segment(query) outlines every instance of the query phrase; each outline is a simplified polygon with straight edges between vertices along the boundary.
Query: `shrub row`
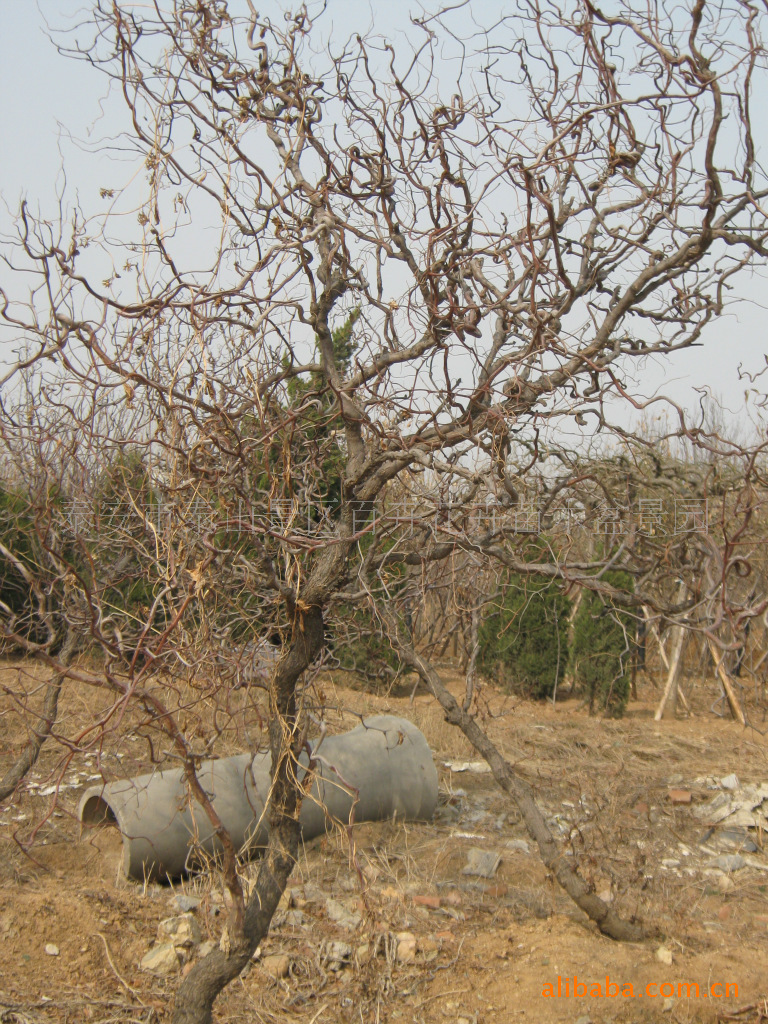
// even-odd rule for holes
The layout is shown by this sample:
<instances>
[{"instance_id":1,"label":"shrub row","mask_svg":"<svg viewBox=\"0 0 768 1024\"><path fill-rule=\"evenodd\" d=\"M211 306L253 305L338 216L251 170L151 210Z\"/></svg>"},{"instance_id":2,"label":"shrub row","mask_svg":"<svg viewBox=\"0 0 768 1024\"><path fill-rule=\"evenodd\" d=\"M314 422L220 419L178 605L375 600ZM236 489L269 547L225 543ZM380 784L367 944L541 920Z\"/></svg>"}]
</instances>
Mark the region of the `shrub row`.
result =
<instances>
[{"instance_id":1,"label":"shrub row","mask_svg":"<svg viewBox=\"0 0 768 1024\"><path fill-rule=\"evenodd\" d=\"M584 589L574 616L572 601L563 593L560 583L535 576L509 577L484 617L479 636L480 646L478 661L482 671L508 690L533 699L551 698L568 674L574 687L589 703L590 710L617 716L623 715L629 697L634 625L632 616L614 604L608 596ZM617 589L631 591L633 582L627 573L616 571L602 575L601 581Z\"/></svg>"}]
</instances>

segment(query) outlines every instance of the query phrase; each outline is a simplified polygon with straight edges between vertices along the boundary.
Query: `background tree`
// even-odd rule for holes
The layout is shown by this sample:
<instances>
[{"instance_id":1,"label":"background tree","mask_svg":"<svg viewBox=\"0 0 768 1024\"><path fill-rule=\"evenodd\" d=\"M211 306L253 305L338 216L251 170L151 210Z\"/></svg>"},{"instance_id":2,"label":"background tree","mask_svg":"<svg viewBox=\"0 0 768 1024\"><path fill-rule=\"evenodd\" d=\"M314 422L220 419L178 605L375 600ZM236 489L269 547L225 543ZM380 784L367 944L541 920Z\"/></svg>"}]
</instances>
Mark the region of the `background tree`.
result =
<instances>
[{"instance_id":1,"label":"background tree","mask_svg":"<svg viewBox=\"0 0 768 1024\"><path fill-rule=\"evenodd\" d=\"M633 617L612 606L609 600L594 592L587 592L580 605L574 621L573 638L570 651L574 680L585 692L591 713L598 709L612 716L619 717L624 713L630 695L630 678L635 632ZM632 577L614 572L605 574L603 580L620 590L631 591Z\"/></svg>"},{"instance_id":2,"label":"background tree","mask_svg":"<svg viewBox=\"0 0 768 1024\"><path fill-rule=\"evenodd\" d=\"M511 577L503 588L499 597L486 608L479 636L479 663L484 672L504 687L522 695L534 698L553 697L568 665L568 621L570 602L558 585L551 580L540 581L533 577Z\"/></svg>"}]
</instances>

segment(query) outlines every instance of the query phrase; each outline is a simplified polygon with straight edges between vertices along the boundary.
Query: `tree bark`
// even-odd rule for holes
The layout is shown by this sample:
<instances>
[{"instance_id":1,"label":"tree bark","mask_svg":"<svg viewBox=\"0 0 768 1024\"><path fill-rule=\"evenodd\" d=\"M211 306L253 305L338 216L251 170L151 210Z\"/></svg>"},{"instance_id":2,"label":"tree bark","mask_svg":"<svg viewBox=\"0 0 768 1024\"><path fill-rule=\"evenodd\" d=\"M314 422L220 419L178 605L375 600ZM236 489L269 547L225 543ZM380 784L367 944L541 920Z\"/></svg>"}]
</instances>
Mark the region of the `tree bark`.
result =
<instances>
[{"instance_id":1,"label":"tree bark","mask_svg":"<svg viewBox=\"0 0 768 1024\"><path fill-rule=\"evenodd\" d=\"M273 766L269 816L270 830L267 848L259 867L255 884L241 923L237 928L227 923L219 948L197 963L181 984L176 995L172 1024L213 1024L212 1007L218 995L246 966L266 934L297 859L300 839L299 812L304 792L296 768L303 741L296 706L296 684L302 674L320 652L324 640L323 617L319 606L298 608L291 645L276 669L270 695L270 742Z\"/></svg>"},{"instance_id":2,"label":"tree bark","mask_svg":"<svg viewBox=\"0 0 768 1024\"><path fill-rule=\"evenodd\" d=\"M240 921L233 912L227 925L219 947L195 965L178 988L171 1024L213 1024L212 1009L217 996L244 968L265 936L297 859L300 841L299 812L310 772L302 783L296 768L305 739L296 703L296 686L304 672L320 654L324 643L323 609L332 591L345 574L354 531L353 512L345 506L337 531L338 543L328 546L319 553L301 595L288 599L293 619L291 642L276 668L270 687L269 729L273 780L269 800L270 833L267 848L260 864L255 884Z\"/></svg>"}]
</instances>

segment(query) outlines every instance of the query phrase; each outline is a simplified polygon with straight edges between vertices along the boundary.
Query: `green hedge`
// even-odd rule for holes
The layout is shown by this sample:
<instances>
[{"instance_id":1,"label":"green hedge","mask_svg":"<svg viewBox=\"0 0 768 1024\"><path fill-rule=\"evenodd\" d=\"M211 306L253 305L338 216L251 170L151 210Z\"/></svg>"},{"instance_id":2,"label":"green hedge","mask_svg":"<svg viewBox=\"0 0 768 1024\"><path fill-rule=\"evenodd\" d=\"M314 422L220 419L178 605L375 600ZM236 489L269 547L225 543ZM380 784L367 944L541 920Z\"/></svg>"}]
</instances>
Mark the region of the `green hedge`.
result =
<instances>
[{"instance_id":1,"label":"green hedge","mask_svg":"<svg viewBox=\"0 0 768 1024\"><path fill-rule=\"evenodd\" d=\"M571 602L563 594L558 583L532 576L511 578L504 587L500 597L486 613L479 632L478 664L483 672L511 691L536 699L550 697L562 679L568 663L568 615Z\"/></svg>"},{"instance_id":2,"label":"green hedge","mask_svg":"<svg viewBox=\"0 0 768 1024\"><path fill-rule=\"evenodd\" d=\"M576 684L589 702L590 714L599 710L613 717L620 717L625 711L630 694L632 649L635 630L634 618L627 612L615 606L609 599L596 592L584 592L574 623L571 647L571 670ZM602 575L601 580L620 590L629 591L633 589L632 577L625 572L613 571Z\"/></svg>"},{"instance_id":3,"label":"green hedge","mask_svg":"<svg viewBox=\"0 0 768 1024\"><path fill-rule=\"evenodd\" d=\"M34 524L30 514L28 497L21 492L0 487L0 538L5 547L17 557L21 563L34 572L35 562L35 537ZM32 597L29 586L12 561L0 555L0 601L20 620L27 620L32 612Z\"/></svg>"}]
</instances>

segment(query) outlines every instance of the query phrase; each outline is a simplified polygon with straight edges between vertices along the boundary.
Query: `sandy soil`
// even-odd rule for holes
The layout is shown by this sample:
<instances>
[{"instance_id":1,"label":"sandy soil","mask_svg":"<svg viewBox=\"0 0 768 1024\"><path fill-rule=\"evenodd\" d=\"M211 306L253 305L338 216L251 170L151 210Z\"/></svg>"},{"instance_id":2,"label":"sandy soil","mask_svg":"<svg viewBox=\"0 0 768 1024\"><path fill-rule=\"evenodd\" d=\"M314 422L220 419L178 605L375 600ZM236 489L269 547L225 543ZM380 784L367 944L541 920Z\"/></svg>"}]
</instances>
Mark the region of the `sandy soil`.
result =
<instances>
[{"instance_id":1,"label":"sandy soil","mask_svg":"<svg viewBox=\"0 0 768 1024\"><path fill-rule=\"evenodd\" d=\"M351 728L357 713L388 711L408 716L424 731L436 755L441 795L437 818L430 824L357 826L352 850L344 832L308 843L280 913L257 961L217 1002L217 1022L453 1022L457 1024L659 1022L761 1021L768 1018L768 848L749 855L750 865L730 875L712 870L711 859L725 849L692 812L713 794L706 781L736 772L743 783L768 781L768 745L757 713L757 728L745 730L709 712L715 691L693 688L693 717L654 723L649 685L622 722L593 720L572 700L553 707L518 702L486 686L488 731L536 789L542 806L584 876L624 914L640 919L650 931L647 942L620 945L600 935L560 891L536 856L519 842L527 837L516 812L487 773L452 771L445 762L474 759L471 751L427 695L371 696L330 676L322 682L334 729ZM137 969L162 920L173 913L169 887L130 884L120 874L121 843L114 829L81 834L74 813L87 776L113 778L147 769L149 753L139 722L128 717L87 760L70 758L63 746L51 743L13 800L0 807L0 1022L167 1021L178 976L159 980ZM5 661L0 669L0 775L25 741L17 699L38 700L41 675ZM204 938L220 938L221 882L206 875L178 887L203 898L197 914ZM71 686L62 702L62 732L91 721L100 696ZM494 879L482 880L461 873L471 847L497 851L502 861ZM330 919L328 897L362 918L354 930ZM337 970L332 943L347 943L353 955ZM738 985L725 999L707 995L714 984ZM691 805L673 803L670 788L691 791ZM243 738L225 732L220 742L229 751ZM685 995L684 982L699 984L700 998ZM605 998L606 975L619 993ZM397 944L404 931L414 936L415 944Z\"/></svg>"}]
</instances>

